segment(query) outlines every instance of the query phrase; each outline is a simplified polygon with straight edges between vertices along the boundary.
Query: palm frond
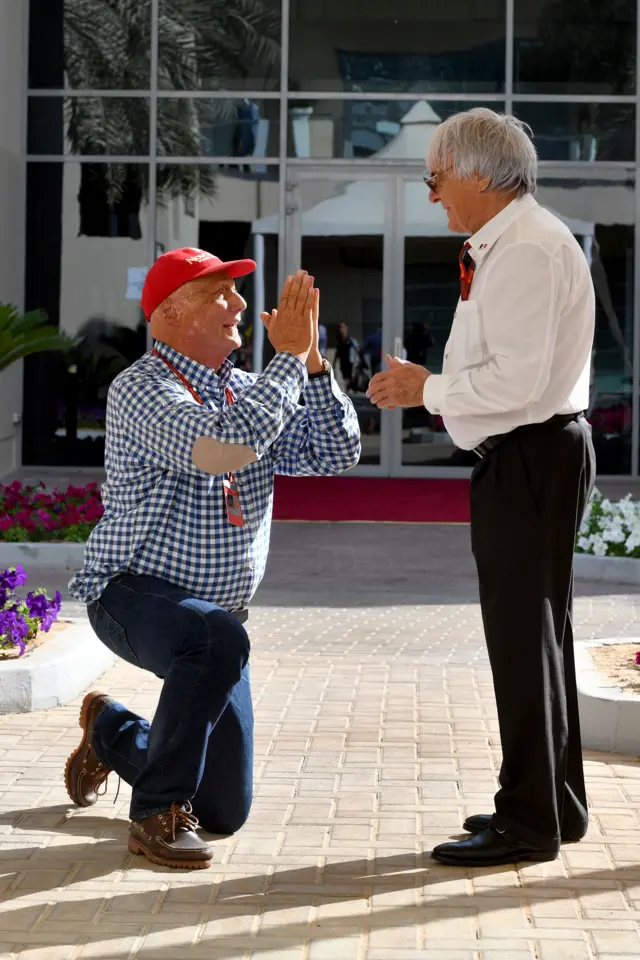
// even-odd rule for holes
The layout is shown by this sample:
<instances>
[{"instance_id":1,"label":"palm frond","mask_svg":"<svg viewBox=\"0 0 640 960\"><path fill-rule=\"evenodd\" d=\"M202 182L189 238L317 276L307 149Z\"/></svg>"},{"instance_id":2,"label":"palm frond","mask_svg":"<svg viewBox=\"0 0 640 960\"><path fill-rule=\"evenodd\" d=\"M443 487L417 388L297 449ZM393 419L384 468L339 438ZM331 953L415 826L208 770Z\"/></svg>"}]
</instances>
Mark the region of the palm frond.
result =
<instances>
[{"instance_id":1,"label":"palm frond","mask_svg":"<svg viewBox=\"0 0 640 960\"><path fill-rule=\"evenodd\" d=\"M68 337L61 335L56 327L48 325L13 336L6 331L0 334L0 371L4 370L17 361L33 354L48 351L69 350L73 342Z\"/></svg>"}]
</instances>

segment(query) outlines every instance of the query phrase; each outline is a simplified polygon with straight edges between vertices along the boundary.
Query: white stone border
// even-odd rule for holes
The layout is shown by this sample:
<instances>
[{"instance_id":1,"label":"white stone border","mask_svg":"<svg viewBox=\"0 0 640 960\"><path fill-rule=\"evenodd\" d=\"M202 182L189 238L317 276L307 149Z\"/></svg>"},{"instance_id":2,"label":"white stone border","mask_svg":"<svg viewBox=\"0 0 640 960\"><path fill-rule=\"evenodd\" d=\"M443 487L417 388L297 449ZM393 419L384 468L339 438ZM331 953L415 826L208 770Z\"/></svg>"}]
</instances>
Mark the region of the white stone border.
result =
<instances>
[{"instance_id":1,"label":"white stone border","mask_svg":"<svg viewBox=\"0 0 640 960\"><path fill-rule=\"evenodd\" d=\"M56 633L26 657L0 662L0 714L28 712L53 708L68 703L73 700L113 665L115 658L109 649L101 643L86 620L71 620L69 628Z\"/></svg>"},{"instance_id":2,"label":"white stone border","mask_svg":"<svg viewBox=\"0 0 640 960\"><path fill-rule=\"evenodd\" d=\"M85 543L6 543L0 542L0 570L20 563L30 570L45 567L71 571L79 570L83 564ZM604 558L583 554L574 554L574 575L576 580L599 581L622 584L640 585L640 559L609 557Z\"/></svg>"},{"instance_id":3,"label":"white stone border","mask_svg":"<svg viewBox=\"0 0 640 960\"><path fill-rule=\"evenodd\" d=\"M574 557L574 576L576 580L597 581L622 584L640 585L640 559L617 557L597 557L592 555L577 553Z\"/></svg>"},{"instance_id":4,"label":"white stone border","mask_svg":"<svg viewBox=\"0 0 640 960\"><path fill-rule=\"evenodd\" d=\"M26 568L28 573L31 569L42 567L55 568L76 571L83 566L85 543L16 543L0 542L0 570L20 564Z\"/></svg>"},{"instance_id":5,"label":"white stone border","mask_svg":"<svg viewBox=\"0 0 640 960\"><path fill-rule=\"evenodd\" d=\"M579 708L583 747L590 749L634 756L640 755L640 695L628 692L618 687L598 670L589 653L589 649L609 645L629 644L630 658L636 650L640 650L640 638L615 638L601 640L575 641L575 647Z\"/></svg>"}]
</instances>

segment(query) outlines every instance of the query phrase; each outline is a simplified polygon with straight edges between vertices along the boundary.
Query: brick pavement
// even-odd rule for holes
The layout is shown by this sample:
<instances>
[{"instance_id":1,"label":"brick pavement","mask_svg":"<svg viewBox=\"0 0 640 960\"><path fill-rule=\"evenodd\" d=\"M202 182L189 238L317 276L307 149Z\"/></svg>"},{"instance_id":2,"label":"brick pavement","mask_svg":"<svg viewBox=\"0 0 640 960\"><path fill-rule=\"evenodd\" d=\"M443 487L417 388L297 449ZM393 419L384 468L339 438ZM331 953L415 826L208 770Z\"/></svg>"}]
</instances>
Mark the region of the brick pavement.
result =
<instances>
[{"instance_id":1,"label":"brick pavement","mask_svg":"<svg viewBox=\"0 0 640 960\"><path fill-rule=\"evenodd\" d=\"M464 815L490 809L499 759L495 714L465 528L281 524L275 528L273 557L251 621L254 693L257 719L255 803L249 822L236 837L216 839L213 869L192 874L173 873L134 858L126 851L128 788L114 805L115 782L96 808L77 812L68 804L61 777L64 758L77 741L77 703L54 711L0 718L0 959L73 960L92 958L287 960L617 960L640 955L640 762L596 753L586 756L592 819L589 835L580 845L566 846L555 863L469 871L432 865L427 853L434 843L458 834ZM619 588L580 584L575 616L578 636L639 636L638 599ZM123 664L109 673L102 684L141 713L153 712L159 681ZM54 587L61 579L52 572L37 578Z\"/></svg>"}]
</instances>

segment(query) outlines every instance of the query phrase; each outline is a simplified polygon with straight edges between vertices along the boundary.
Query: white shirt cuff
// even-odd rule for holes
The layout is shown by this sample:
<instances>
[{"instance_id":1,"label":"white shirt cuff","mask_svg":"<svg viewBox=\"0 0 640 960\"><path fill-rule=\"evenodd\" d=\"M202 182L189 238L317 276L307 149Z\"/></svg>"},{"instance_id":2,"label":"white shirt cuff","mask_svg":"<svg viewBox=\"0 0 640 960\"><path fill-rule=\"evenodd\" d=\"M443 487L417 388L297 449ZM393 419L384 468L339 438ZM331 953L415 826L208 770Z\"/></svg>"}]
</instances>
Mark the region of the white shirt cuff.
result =
<instances>
[{"instance_id":1,"label":"white shirt cuff","mask_svg":"<svg viewBox=\"0 0 640 960\"><path fill-rule=\"evenodd\" d=\"M423 402L426 409L433 414L440 415L445 396L446 376L442 375L431 374L425 382L423 390Z\"/></svg>"}]
</instances>

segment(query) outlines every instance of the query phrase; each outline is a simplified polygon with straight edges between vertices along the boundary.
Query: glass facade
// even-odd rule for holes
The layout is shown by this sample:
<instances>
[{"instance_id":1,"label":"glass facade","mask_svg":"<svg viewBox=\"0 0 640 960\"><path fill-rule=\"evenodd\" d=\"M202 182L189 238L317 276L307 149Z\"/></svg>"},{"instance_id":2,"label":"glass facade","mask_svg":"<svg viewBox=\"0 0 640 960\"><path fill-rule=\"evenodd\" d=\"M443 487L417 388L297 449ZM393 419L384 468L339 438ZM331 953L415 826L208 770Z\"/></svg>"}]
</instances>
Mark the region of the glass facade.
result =
<instances>
[{"instance_id":1,"label":"glass facade","mask_svg":"<svg viewBox=\"0 0 640 960\"><path fill-rule=\"evenodd\" d=\"M593 425L600 475L638 475L640 304L636 275L640 265L636 239L640 217L636 186L639 103L637 84L638 0L465 0L448 5L430 0L374 0L361 7L338 0L182 0L30 0L26 307L46 309L52 322L75 338L70 355L40 355L26 362L25 383L46 382L47 391L24 390L24 463L63 466L99 465L103 458L105 401L111 379L148 349L148 332L138 304L145 271L159 253L177 246L201 246L226 259L253 256L260 269L242 282L249 305L235 362L258 371L271 356L258 313L275 305L284 275L301 265L313 273L321 289L324 349L357 407L363 435L362 473L404 476L465 475L475 458L453 447L441 421L422 410L378 412L366 401L366 385L387 352L398 352L439 372L457 296L458 237L449 235L441 209L430 204L421 178L428 141L438 123L456 111L480 104L515 113L532 127L541 162L538 198L569 225L590 263L597 296L597 323L589 416Z\"/></svg>"}]
</instances>

